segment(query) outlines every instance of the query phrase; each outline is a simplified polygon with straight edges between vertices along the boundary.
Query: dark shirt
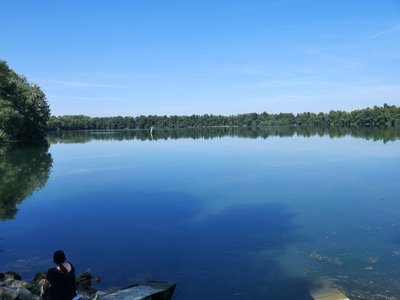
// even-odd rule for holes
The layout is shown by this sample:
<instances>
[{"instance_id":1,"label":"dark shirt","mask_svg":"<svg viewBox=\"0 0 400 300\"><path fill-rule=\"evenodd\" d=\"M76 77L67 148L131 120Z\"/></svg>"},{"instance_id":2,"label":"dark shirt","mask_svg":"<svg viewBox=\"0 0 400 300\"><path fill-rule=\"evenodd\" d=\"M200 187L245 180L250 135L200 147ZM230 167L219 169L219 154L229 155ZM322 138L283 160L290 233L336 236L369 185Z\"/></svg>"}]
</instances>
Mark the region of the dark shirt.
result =
<instances>
[{"instance_id":1,"label":"dark shirt","mask_svg":"<svg viewBox=\"0 0 400 300\"><path fill-rule=\"evenodd\" d=\"M50 283L50 286L46 292L46 299L57 300L69 300L73 299L76 295L75 269L74 269L73 265L69 263L71 266L71 272L63 273L56 268L52 268L48 270L47 275L47 279Z\"/></svg>"}]
</instances>

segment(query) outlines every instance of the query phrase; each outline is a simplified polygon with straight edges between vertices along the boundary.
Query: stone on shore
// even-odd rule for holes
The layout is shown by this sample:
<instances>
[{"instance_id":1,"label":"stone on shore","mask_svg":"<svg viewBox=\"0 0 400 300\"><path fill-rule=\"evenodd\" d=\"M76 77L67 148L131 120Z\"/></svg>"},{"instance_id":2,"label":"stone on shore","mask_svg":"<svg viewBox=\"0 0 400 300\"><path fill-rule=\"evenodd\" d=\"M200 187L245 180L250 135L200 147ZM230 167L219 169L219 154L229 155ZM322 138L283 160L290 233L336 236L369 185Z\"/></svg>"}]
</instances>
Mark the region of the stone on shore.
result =
<instances>
[{"instance_id":1,"label":"stone on shore","mask_svg":"<svg viewBox=\"0 0 400 300\"><path fill-rule=\"evenodd\" d=\"M47 279L41 279L37 281L34 281L34 282L31 289L30 289L32 293L36 295L40 295L41 289L41 287L45 284L46 280Z\"/></svg>"},{"instance_id":2,"label":"stone on shore","mask_svg":"<svg viewBox=\"0 0 400 300\"><path fill-rule=\"evenodd\" d=\"M176 284L172 284L164 282L151 282L141 285L137 285L133 286L110 293L98 293L99 296L98 299L109 300L133 300L143 300L147 299L158 300L169 300L171 299L176 286Z\"/></svg>"},{"instance_id":3,"label":"stone on shore","mask_svg":"<svg viewBox=\"0 0 400 300\"><path fill-rule=\"evenodd\" d=\"M4 287L0 287L0 299L9 300L15 300L17 298L18 294L17 290L15 289Z\"/></svg>"},{"instance_id":4,"label":"stone on shore","mask_svg":"<svg viewBox=\"0 0 400 300\"><path fill-rule=\"evenodd\" d=\"M43 279L46 279L47 277L47 276L46 272L39 272L35 274L33 281L34 283L38 282Z\"/></svg>"},{"instance_id":5,"label":"stone on shore","mask_svg":"<svg viewBox=\"0 0 400 300\"><path fill-rule=\"evenodd\" d=\"M32 284L28 282L20 280L12 279L8 279L4 281L6 286L10 288L17 288L15 289L21 288L23 287L28 289L32 288Z\"/></svg>"},{"instance_id":6,"label":"stone on shore","mask_svg":"<svg viewBox=\"0 0 400 300\"><path fill-rule=\"evenodd\" d=\"M18 273L11 271L7 271L9 272L5 272L4 275L5 275L3 279L1 280L6 279L11 279L22 280L22 278Z\"/></svg>"},{"instance_id":7,"label":"stone on shore","mask_svg":"<svg viewBox=\"0 0 400 300\"><path fill-rule=\"evenodd\" d=\"M154 281L139 285L130 286L130 287L113 291L106 292L98 291L91 286L92 275L89 269L88 270L76 278L77 288L78 292L84 296L84 299L99 299L110 300L114 299L123 300L143 300L147 299L158 300L170 300L174 291L176 285L171 283ZM6 272L0 281L0 300L39 300L40 291L46 280L46 273L40 272L36 274L32 283L20 280L21 276L14 272Z\"/></svg>"},{"instance_id":8,"label":"stone on shore","mask_svg":"<svg viewBox=\"0 0 400 300\"><path fill-rule=\"evenodd\" d=\"M77 291L81 293L92 294L96 293L96 291L92 286L92 282L91 282L93 275L92 277L91 270L89 269L77 277L76 276Z\"/></svg>"},{"instance_id":9,"label":"stone on shore","mask_svg":"<svg viewBox=\"0 0 400 300\"><path fill-rule=\"evenodd\" d=\"M23 287L17 289L17 299L20 300L34 300L39 299L39 296L35 295L32 294L27 288Z\"/></svg>"}]
</instances>

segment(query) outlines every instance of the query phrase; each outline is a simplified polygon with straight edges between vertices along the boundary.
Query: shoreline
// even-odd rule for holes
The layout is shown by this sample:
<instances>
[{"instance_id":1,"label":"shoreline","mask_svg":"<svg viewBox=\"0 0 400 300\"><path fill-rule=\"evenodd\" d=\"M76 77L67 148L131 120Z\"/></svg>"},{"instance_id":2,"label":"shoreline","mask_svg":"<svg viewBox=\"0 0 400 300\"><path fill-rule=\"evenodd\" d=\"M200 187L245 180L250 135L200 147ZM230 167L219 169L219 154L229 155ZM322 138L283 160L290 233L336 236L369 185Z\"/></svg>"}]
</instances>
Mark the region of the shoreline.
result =
<instances>
[{"instance_id":1,"label":"shoreline","mask_svg":"<svg viewBox=\"0 0 400 300\"><path fill-rule=\"evenodd\" d=\"M100 281L99 277L93 278L90 269L76 277L77 293L81 295L81 299L88 299L95 300L99 299L110 300L115 299L126 300L130 299L141 300L149 299L148 297L161 300L170 300L176 287L176 284L163 281L151 281L141 284L135 284L124 288L104 290L106 291L98 290L92 287L92 278L96 282ZM17 272L9 271L4 273L0 273L0 299L5 300L40 300L40 294L41 288L46 281L47 276L45 272L37 272L32 281L23 280Z\"/></svg>"}]
</instances>

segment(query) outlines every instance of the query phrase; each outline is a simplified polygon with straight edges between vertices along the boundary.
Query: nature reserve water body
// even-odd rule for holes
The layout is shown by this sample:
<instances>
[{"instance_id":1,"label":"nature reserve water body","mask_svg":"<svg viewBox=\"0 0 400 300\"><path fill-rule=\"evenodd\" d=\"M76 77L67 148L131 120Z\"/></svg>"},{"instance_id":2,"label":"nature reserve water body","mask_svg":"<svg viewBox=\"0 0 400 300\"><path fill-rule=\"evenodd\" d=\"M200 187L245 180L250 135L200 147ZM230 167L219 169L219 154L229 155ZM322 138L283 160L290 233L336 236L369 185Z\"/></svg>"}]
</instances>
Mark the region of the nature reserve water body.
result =
<instances>
[{"instance_id":1,"label":"nature reserve water body","mask_svg":"<svg viewBox=\"0 0 400 300\"><path fill-rule=\"evenodd\" d=\"M382 294L400 299L400 130L296 129L279 127L260 130L219 128L196 130L154 131L152 135L147 131L93 132L62 132L50 135L48 145L24 147L13 145L0 148L0 271L14 270L29 280L37 271L49 269L53 250L60 248L65 250L80 272L88 268L103 279L97 288L119 287L150 279L168 280L179 283L174 299L204 300L245 299L309 299L309 289L315 280L325 277L333 279L350 294L367 300L370 294Z\"/></svg>"}]
</instances>

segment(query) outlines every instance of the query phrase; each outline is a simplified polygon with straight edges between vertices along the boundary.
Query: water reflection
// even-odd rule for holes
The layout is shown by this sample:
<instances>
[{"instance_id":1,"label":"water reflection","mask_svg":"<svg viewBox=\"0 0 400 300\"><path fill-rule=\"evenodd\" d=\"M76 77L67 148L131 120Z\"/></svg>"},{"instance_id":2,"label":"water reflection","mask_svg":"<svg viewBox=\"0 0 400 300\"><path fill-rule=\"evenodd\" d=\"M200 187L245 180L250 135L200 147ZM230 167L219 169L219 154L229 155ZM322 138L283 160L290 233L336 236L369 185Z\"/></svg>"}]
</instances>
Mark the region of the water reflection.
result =
<instances>
[{"instance_id":1,"label":"water reflection","mask_svg":"<svg viewBox=\"0 0 400 300\"><path fill-rule=\"evenodd\" d=\"M183 252L180 256L183 261L186 270L196 270L196 274L184 273L185 277L189 277L187 285L182 288L179 299L290 299L310 299L307 279L288 275L279 263L279 257L285 250L289 246L305 239L298 234L298 226L292 221L295 217L284 205L275 203L268 203L260 205L244 205L227 210L220 214L213 215L180 231L180 235L190 241L178 246ZM202 287L195 296L189 294L189 290L196 290L196 285Z\"/></svg>"},{"instance_id":2,"label":"water reflection","mask_svg":"<svg viewBox=\"0 0 400 300\"><path fill-rule=\"evenodd\" d=\"M399 129L344 129L271 127L262 129L240 128L211 128L176 130L154 130L152 137L149 131L104 131L54 132L49 137L54 163L53 175L43 192L36 194L41 200L37 206L30 206L27 200L22 207L23 213L12 222L1 222L4 240L11 251L0 254L0 265L13 270L25 270L25 276L31 277L34 271L42 270L50 249L65 248L80 268L90 267L102 276L103 287L122 286L145 279L163 279L179 282L176 299L309 299L308 284L317 278L326 277L332 278L349 293L350 298L375 299L372 292L397 297L400 293L398 280L400 267L398 185L399 143L383 143L399 140ZM50 160L44 172L27 179L16 174L27 168L18 160L30 157L29 150L16 147L1 155L1 161L13 161L8 169L1 165L1 190L17 192L29 179L36 185L15 201L13 206L46 182L52 164L46 146L43 152ZM5 186L3 175L11 167L10 174L19 178ZM108 143L88 143L97 140L116 141ZM149 141L117 143L124 140ZM42 158L30 159L37 165ZM380 141L376 143L366 142L361 139ZM334 264L336 257L344 264ZM317 135L325 138L306 138ZM239 137L248 139L239 143ZM30 170L24 175L36 173Z\"/></svg>"},{"instance_id":3,"label":"water reflection","mask_svg":"<svg viewBox=\"0 0 400 300\"><path fill-rule=\"evenodd\" d=\"M121 130L99 131L65 131L51 132L48 137L49 143L85 143L94 140L114 140L118 141L125 140L157 140L180 139L207 139L227 137L254 138L261 138L266 139L270 137L291 137L296 136L309 137L317 135L320 136L328 136L332 138L338 138L348 136L369 140L386 142L400 140L400 128L344 128L338 127L334 128L314 127L303 127L299 128L293 127L275 126L273 127L256 128L246 127L215 127L197 128L161 130L154 130L152 133L148 130Z\"/></svg>"},{"instance_id":4,"label":"water reflection","mask_svg":"<svg viewBox=\"0 0 400 300\"><path fill-rule=\"evenodd\" d=\"M44 187L48 179L52 165L52 159L51 155L48 151L49 147L49 143L44 143L40 145L29 146L16 144L0 146L0 221L14 219L17 212L16 206L38 189Z\"/></svg>"}]
</instances>

